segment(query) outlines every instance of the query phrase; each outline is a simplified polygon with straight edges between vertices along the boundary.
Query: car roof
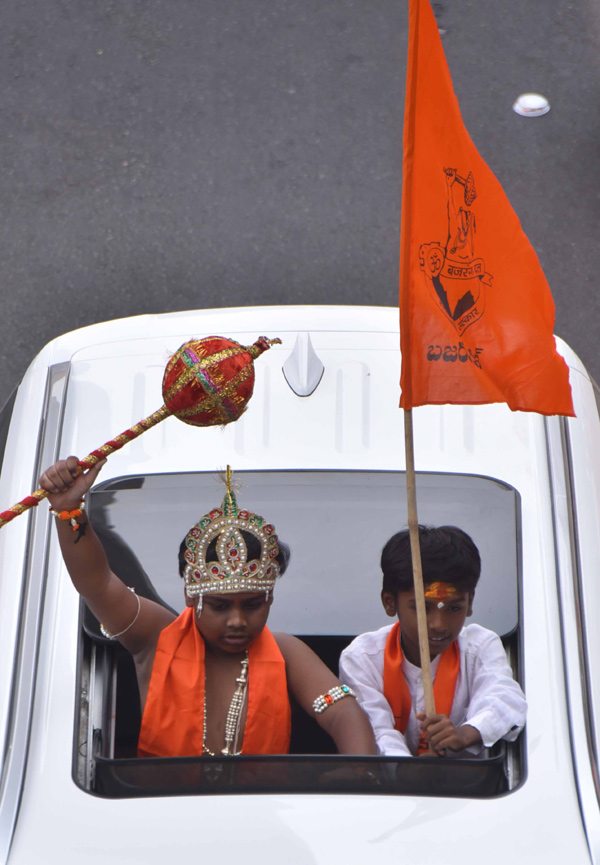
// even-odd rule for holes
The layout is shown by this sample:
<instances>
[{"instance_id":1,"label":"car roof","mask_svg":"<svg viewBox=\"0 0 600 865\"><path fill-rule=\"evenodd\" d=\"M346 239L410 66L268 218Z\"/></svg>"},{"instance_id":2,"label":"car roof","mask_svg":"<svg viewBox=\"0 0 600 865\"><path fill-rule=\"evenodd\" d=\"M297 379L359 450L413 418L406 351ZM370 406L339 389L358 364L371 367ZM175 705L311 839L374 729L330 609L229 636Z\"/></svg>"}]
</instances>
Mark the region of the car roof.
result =
<instances>
[{"instance_id":1,"label":"car roof","mask_svg":"<svg viewBox=\"0 0 600 865\"><path fill-rule=\"evenodd\" d=\"M586 861L588 850L572 765L568 712L560 640L553 513L548 464L548 431L557 420L492 405L426 407L415 410L416 463L420 471L477 475L502 480L520 493L523 588L525 683L529 704L527 781L511 794L491 801L371 796L304 796L190 797L108 801L85 794L71 780L74 664L78 635L79 602L69 582L54 538L49 544L47 580L27 768L10 862L19 865L48 860L48 838L55 840L62 865L85 862L163 861L167 856L240 857L249 862L389 862L460 862L469 859L505 864L519 849L524 861ZM258 359L255 394L244 418L229 427L198 430L171 418L109 458L102 481L144 473L211 471L232 462L238 470L326 469L387 471L404 469L402 412L398 409L400 364L397 309L322 306L245 308L147 316L96 325L57 338L42 351L26 375L16 405L15 430L6 448L10 464L0 486L5 495L16 493L33 473L14 469L14 459L27 466L26 446L41 423L36 401L46 369L64 370L65 396L56 453L83 455L160 407L162 374L169 355L185 340L218 332L250 345L262 333L283 341ZM299 333L307 333L325 369L321 383L309 398L297 397L282 375L282 365L293 350ZM577 412L590 411L590 380L575 354L559 340L559 349L569 363ZM4 530L0 564L6 569L27 546L27 533L15 525Z\"/></svg>"}]
</instances>

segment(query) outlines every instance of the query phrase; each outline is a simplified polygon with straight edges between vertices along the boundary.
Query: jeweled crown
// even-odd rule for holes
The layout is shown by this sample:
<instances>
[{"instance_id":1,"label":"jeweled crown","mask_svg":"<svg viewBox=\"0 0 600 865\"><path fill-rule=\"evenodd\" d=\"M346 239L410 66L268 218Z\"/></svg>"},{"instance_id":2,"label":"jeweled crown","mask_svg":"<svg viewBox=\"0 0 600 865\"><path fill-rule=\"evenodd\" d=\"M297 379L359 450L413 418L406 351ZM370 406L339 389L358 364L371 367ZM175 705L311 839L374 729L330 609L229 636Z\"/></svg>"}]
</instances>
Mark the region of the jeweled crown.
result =
<instances>
[{"instance_id":1,"label":"jeweled crown","mask_svg":"<svg viewBox=\"0 0 600 865\"><path fill-rule=\"evenodd\" d=\"M221 507L215 508L201 518L186 536L184 555L187 563L184 572L186 594L191 598L208 594L220 594L238 592L271 592L279 573L277 558L279 550L274 527L262 517L247 510L239 510L231 484L231 469L227 466L227 488ZM248 560L248 553L241 529L256 537L260 545L260 558ZM207 549L216 537L217 561L206 562Z\"/></svg>"}]
</instances>

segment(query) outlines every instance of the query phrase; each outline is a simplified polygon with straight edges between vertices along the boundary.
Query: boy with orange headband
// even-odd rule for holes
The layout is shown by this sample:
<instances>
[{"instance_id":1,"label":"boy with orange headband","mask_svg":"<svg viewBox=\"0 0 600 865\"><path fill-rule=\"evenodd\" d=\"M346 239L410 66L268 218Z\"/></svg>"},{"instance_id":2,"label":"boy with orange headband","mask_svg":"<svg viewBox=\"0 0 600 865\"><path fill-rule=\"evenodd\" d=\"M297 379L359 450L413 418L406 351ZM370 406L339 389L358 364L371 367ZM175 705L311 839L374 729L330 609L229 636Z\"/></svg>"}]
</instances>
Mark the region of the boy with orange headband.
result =
<instances>
[{"instance_id":1,"label":"boy with orange headband","mask_svg":"<svg viewBox=\"0 0 600 865\"><path fill-rule=\"evenodd\" d=\"M161 605L135 594L112 572L102 546L87 519L82 499L95 481L103 462L81 475L76 456L56 463L41 476L40 485L49 491L50 508L55 516L61 550L73 583L99 621L105 636L119 641L134 657L143 714L137 753L141 757L259 754L285 754L289 749L291 712L288 692L331 736L341 754L375 754L376 748L369 721L357 704L351 688L342 684L305 644L291 635L270 632L266 626L276 580L288 561L272 526L263 517L239 508L228 477L224 502L204 516L187 534L180 548L180 571L185 583L186 610L178 617Z\"/></svg>"},{"instance_id":2,"label":"boy with orange headband","mask_svg":"<svg viewBox=\"0 0 600 865\"><path fill-rule=\"evenodd\" d=\"M397 623L357 637L344 651L340 660L340 675L356 691L359 702L370 718L380 753L391 756L414 756L429 753L439 756L466 750L474 754L502 739L514 741L524 726L527 708L523 692L513 678L500 638L493 632L475 624L464 626L466 617L471 615L473 598L481 567L478 549L466 533L455 526L429 527L419 526L431 664L436 714L425 715L409 531L396 533L383 548L381 560L383 579L382 602L387 614L398 619Z\"/></svg>"}]
</instances>

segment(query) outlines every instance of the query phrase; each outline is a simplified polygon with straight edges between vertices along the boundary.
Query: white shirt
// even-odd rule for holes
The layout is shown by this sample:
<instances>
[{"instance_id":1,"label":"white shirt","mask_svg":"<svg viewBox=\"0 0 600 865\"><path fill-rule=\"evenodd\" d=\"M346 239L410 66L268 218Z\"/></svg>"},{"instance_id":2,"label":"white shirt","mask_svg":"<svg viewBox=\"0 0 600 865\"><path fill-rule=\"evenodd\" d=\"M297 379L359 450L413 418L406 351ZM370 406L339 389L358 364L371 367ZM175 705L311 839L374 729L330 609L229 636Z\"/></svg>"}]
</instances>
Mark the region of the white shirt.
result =
<instances>
[{"instance_id":1,"label":"white shirt","mask_svg":"<svg viewBox=\"0 0 600 865\"><path fill-rule=\"evenodd\" d=\"M490 747L501 738L514 742L525 724L527 706L523 692L513 678L501 640L495 633L476 624L470 624L462 629L457 639L460 657L460 666L450 718L455 727L468 723L480 732L484 747ZM358 636L341 654L339 679L355 690L359 703L370 719L380 754L391 756L416 756L419 736L419 724L415 713L424 712L424 700L421 669L403 658L402 668L411 697L412 707L405 735L394 729L394 717L390 706L383 694L383 673L385 644L393 625ZM432 677L434 681L439 662L439 656L432 663ZM477 754L482 747L476 746L466 750Z\"/></svg>"}]
</instances>

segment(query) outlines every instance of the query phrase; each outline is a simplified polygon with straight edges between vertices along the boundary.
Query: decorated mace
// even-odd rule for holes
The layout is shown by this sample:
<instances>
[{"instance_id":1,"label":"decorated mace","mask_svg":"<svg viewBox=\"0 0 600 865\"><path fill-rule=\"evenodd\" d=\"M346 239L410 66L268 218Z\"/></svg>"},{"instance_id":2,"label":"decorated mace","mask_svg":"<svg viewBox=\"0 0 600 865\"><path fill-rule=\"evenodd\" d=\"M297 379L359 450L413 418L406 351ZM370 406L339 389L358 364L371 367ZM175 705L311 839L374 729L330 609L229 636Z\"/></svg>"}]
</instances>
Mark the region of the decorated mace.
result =
<instances>
[{"instance_id":1,"label":"decorated mace","mask_svg":"<svg viewBox=\"0 0 600 865\"><path fill-rule=\"evenodd\" d=\"M196 426L224 425L238 419L244 411L253 392L255 378L253 361L274 344L282 343L280 339L259 338L252 346L246 347L230 339L216 336L210 336L200 340L191 340L183 344L167 363L162 383L163 405L155 412L92 452L78 463L84 469L88 469L163 420L172 415L189 424ZM47 497L49 492L41 488L0 514L0 528Z\"/></svg>"}]
</instances>

